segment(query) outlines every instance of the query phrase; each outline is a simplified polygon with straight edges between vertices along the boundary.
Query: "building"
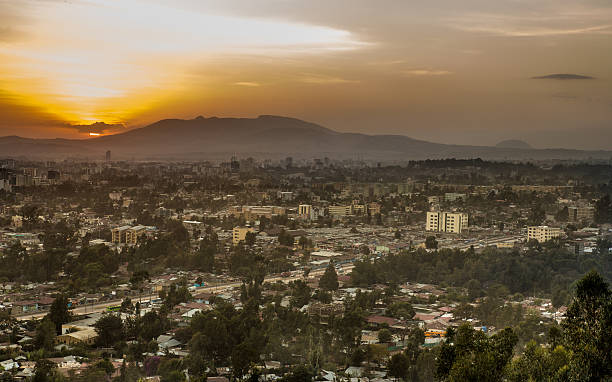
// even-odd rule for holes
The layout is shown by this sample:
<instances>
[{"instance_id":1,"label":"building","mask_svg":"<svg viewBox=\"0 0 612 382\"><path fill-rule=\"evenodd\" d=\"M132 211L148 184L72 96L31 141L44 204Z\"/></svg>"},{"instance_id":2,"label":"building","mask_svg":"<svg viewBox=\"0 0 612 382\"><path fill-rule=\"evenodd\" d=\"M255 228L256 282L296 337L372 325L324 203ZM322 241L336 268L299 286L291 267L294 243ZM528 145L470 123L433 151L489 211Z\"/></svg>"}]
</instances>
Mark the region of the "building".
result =
<instances>
[{"instance_id":1,"label":"building","mask_svg":"<svg viewBox=\"0 0 612 382\"><path fill-rule=\"evenodd\" d=\"M594 207L588 206L571 206L573 207L568 207L568 211L569 215L568 220L571 222L582 222L584 221L589 222L593 221L594 217Z\"/></svg>"},{"instance_id":2,"label":"building","mask_svg":"<svg viewBox=\"0 0 612 382\"><path fill-rule=\"evenodd\" d=\"M248 221L255 220L262 217L271 218L278 215L286 215L286 208L278 206L233 206L228 208L228 213L236 217L244 217L244 219Z\"/></svg>"},{"instance_id":3,"label":"building","mask_svg":"<svg viewBox=\"0 0 612 382\"><path fill-rule=\"evenodd\" d=\"M541 243L561 236L562 230L556 227L542 226L529 226L527 230L527 241L534 239Z\"/></svg>"},{"instance_id":4,"label":"building","mask_svg":"<svg viewBox=\"0 0 612 382\"><path fill-rule=\"evenodd\" d=\"M453 233L460 234L468 228L468 214L464 213L438 212L427 212L426 221L426 231Z\"/></svg>"},{"instance_id":5,"label":"building","mask_svg":"<svg viewBox=\"0 0 612 382\"><path fill-rule=\"evenodd\" d=\"M245 241L247 232L255 232L255 230L251 227L236 227L233 229L232 242L235 246L236 245L240 243L241 241Z\"/></svg>"},{"instance_id":6,"label":"building","mask_svg":"<svg viewBox=\"0 0 612 382\"><path fill-rule=\"evenodd\" d=\"M445 193L445 195L444 197L446 202L453 202L459 200L463 200L464 202L466 198L466 194L464 193Z\"/></svg>"},{"instance_id":7,"label":"building","mask_svg":"<svg viewBox=\"0 0 612 382\"><path fill-rule=\"evenodd\" d=\"M84 344L90 345L94 343L98 335L94 327L88 326L81 326L77 324L71 323L73 324L62 324L62 334L56 337L57 342L67 345Z\"/></svg>"},{"instance_id":8,"label":"building","mask_svg":"<svg viewBox=\"0 0 612 382\"><path fill-rule=\"evenodd\" d=\"M315 210L314 210L312 205L306 204L300 204L298 207L298 216L303 219L306 220L314 220L316 219L315 214Z\"/></svg>"},{"instance_id":9,"label":"building","mask_svg":"<svg viewBox=\"0 0 612 382\"><path fill-rule=\"evenodd\" d=\"M381 206L379 203L375 202L372 202L368 204L368 213L373 216L381 213Z\"/></svg>"},{"instance_id":10,"label":"building","mask_svg":"<svg viewBox=\"0 0 612 382\"><path fill-rule=\"evenodd\" d=\"M340 217L347 216L352 214L352 206L350 205L345 206L341 205L338 205L334 206L329 206L328 209L329 215L333 217Z\"/></svg>"},{"instance_id":11,"label":"building","mask_svg":"<svg viewBox=\"0 0 612 382\"><path fill-rule=\"evenodd\" d=\"M141 225L140 225L129 228L126 232L125 235L125 243L129 245L135 245L138 243L138 239L142 236L146 235L146 227Z\"/></svg>"},{"instance_id":12,"label":"building","mask_svg":"<svg viewBox=\"0 0 612 382\"><path fill-rule=\"evenodd\" d=\"M145 236L147 233L147 227L140 225L134 227L126 225L127 226L116 227L111 230L112 234L112 243L117 244L137 245L138 240L141 236Z\"/></svg>"},{"instance_id":13,"label":"building","mask_svg":"<svg viewBox=\"0 0 612 382\"><path fill-rule=\"evenodd\" d=\"M110 162L111 160L111 152L109 149L107 152L106 150L105 158L106 162Z\"/></svg>"}]
</instances>

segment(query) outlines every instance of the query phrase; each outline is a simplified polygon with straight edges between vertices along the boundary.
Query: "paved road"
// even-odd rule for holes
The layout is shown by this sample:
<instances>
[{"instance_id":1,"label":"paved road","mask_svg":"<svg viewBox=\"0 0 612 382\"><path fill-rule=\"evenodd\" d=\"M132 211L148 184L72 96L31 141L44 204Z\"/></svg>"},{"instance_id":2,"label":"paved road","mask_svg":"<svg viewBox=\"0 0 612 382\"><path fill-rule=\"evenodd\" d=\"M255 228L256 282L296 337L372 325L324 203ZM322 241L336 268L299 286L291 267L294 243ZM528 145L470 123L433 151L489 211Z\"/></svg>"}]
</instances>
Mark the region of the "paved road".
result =
<instances>
[{"instance_id":1,"label":"paved road","mask_svg":"<svg viewBox=\"0 0 612 382\"><path fill-rule=\"evenodd\" d=\"M75 307L71 311L73 314L78 315L102 312L106 311L108 307L120 305L123 300L112 300L94 304ZM232 282L227 283L196 288L191 294L206 292L217 294L224 293L233 288L238 287L243 283L239 282ZM301 272L293 272L294 275L289 277L275 276L269 277L264 280L266 282L274 282L281 281L285 283L301 279L303 279ZM15 318L20 321L24 321L43 318L47 313L46 311L37 313L16 316ZM140 301L149 301L159 298L158 294L144 295L139 297ZM326 269L318 269L310 272L309 276L319 276L323 274ZM350 262L341 267L345 273L354 267Z\"/></svg>"}]
</instances>

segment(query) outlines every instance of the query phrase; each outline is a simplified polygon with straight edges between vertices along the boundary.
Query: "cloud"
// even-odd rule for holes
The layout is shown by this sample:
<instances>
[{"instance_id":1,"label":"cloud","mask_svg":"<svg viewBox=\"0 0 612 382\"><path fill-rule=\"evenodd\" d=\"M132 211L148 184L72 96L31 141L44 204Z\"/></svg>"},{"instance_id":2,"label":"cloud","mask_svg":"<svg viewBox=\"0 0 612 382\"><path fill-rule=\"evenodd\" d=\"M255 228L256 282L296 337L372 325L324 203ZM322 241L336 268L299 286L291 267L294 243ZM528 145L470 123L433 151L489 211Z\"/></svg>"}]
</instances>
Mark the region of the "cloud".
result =
<instances>
[{"instance_id":1,"label":"cloud","mask_svg":"<svg viewBox=\"0 0 612 382\"><path fill-rule=\"evenodd\" d=\"M79 133L84 134L104 134L117 133L125 129L125 126L121 124L109 124L102 122L97 122L90 124L82 124L68 125L69 128L76 129Z\"/></svg>"},{"instance_id":2,"label":"cloud","mask_svg":"<svg viewBox=\"0 0 612 382\"><path fill-rule=\"evenodd\" d=\"M235 82L234 85L240 86L251 87L257 87L261 86L261 84L257 82L243 81L239 82Z\"/></svg>"},{"instance_id":3,"label":"cloud","mask_svg":"<svg viewBox=\"0 0 612 382\"><path fill-rule=\"evenodd\" d=\"M564 28L544 27L530 26L532 27L511 26L503 27L483 25L481 26L457 26L458 29L469 32L478 32L495 35L510 37L536 37L559 36L567 35L590 34L612 34L612 25L602 25L579 28Z\"/></svg>"},{"instance_id":4,"label":"cloud","mask_svg":"<svg viewBox=\"0 0 612 382\"><path fill-rule=\"evenodd\" d=\"M299 80L301 82L311 84L335 84L356 83L361 82L357 80L352 80L339 77L332 76L320 74L305 73Z\"/></svg>"},{"instance_id":5,"label":"cloud","mask_svg":"<svg viewBox=\"0 0 612 382\"><path fill-rule=\"evenodd\" d=\"M408 70L404 70L403 69L402 74L409 76L441 76L448 75L452 74L452 72L445 70L422 69L410 69Z\"/></svg>"},{"instance_id":6,"label":"cloud","mask_svg":"<svg viewBox=\"0 0 612 382\"><path fill-rule=\"evenodd\" d=\"M560 73L558 74L552 74L532 77L532 79L543 79L564 80L586 80L595 79L595 77L584 75L574 74Z\"/></svg>"}]
</instances>

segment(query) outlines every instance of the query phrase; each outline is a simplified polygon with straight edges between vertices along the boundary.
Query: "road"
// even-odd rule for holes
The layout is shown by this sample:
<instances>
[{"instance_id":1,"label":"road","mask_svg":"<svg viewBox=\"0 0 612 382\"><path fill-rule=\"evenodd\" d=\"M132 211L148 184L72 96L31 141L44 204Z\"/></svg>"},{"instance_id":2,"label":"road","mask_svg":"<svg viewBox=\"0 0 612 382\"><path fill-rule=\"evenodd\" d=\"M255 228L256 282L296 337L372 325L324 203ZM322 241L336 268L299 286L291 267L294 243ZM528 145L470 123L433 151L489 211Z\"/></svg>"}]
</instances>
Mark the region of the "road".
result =
<instances>
[{"instance_id":1,"label":"road","mask_svg":"<svg viewBox=\"0 0 612 382\"><path fill-rule=\"evenodd\" d=\"M81 305L70 310L75 315L82 315L92 313L97 313L106 311L108 307L120 305L123 300L112 300L88 305ZM202 287L191 290L192 294L201 293L209 293L220 294L236 287L240 287L242 282L230 282L228 283ZM264 282L275 282L280 281L287 283L297 280L303 279L302 275L297 272L293 272L293 276L286 277L278 276L272 276L264 279ZM48 312L47 311L15 316L15 319L19 321L25 321L38 319L42 319ZM151 294L138 297L140 301L150 301L159 298L158 294ZM351 262L340 266L344 274L354 267ZM311 271L308 276L319 276L323 274L325 270L324 268Z\"/></svg>"}]
</instances>

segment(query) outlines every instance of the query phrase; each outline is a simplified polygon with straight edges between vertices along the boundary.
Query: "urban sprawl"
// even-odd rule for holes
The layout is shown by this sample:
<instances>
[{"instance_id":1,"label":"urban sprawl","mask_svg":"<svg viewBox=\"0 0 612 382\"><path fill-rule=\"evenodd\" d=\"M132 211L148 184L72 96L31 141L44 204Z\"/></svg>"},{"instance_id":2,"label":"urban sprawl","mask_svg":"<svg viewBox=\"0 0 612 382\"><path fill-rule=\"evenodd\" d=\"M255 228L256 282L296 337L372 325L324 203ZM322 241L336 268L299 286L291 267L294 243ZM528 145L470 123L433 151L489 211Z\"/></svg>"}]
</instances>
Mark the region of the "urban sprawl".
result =
<instances>
[{"instance_id":1,"label":"urban sprawl","mask_svg":"<svg viewBox=\"0 0 612 382\"><path fill-rule=\"evenodd\" d=\"M594 381L612 378L612 296L608 283L612 275L612 163L563 162L489 162L481 160L431 160L389 164L350 160L260 160L232 157L226 162L173 162L113 161L109 151L103 161L70 160L37 162L20 159L0 159L0 380L65 381L392 381Z\"/></svg>"}]
</instances>

